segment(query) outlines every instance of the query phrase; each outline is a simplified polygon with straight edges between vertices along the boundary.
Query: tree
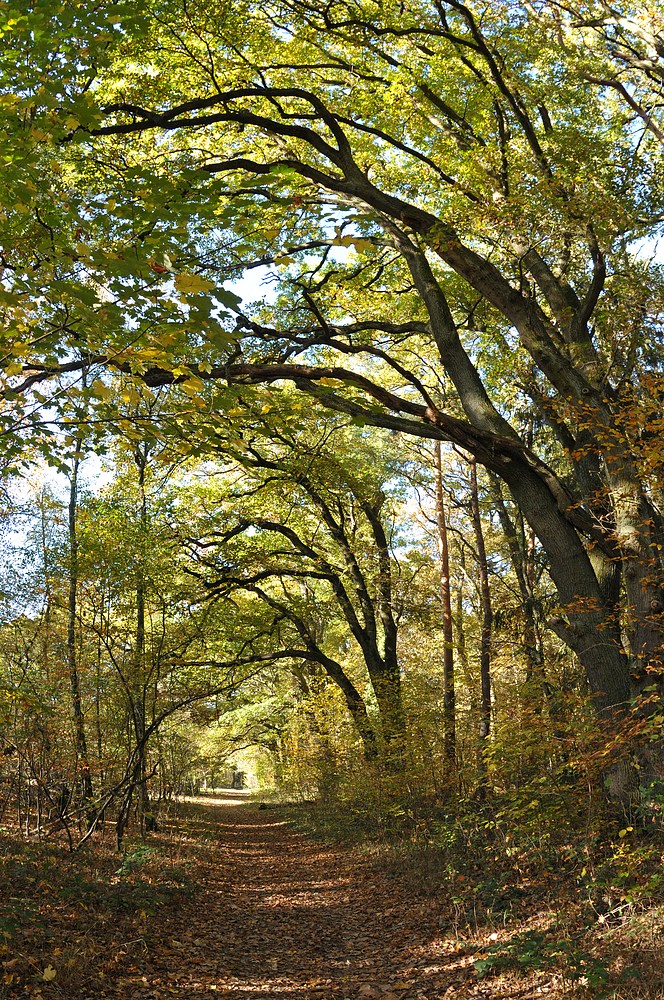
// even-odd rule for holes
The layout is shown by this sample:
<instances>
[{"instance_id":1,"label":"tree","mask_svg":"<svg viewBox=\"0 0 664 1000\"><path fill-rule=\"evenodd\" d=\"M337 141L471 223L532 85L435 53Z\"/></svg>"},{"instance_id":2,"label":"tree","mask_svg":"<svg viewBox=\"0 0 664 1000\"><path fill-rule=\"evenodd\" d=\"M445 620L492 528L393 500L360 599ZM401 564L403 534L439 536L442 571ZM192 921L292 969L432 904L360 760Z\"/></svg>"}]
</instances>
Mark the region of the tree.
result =
<instances>
[{"instance_id":1,"label":"tree","mask_svg":"<svg viewBox=\"0 0 664 1000\"><path fill-rule=\"evenodd\" d=\"M614 91L629 112L660 144L664 144L664 133L661 120L661 109L658 102L661 97L664 72L661 61L664 54L664 35L661 29L660 12L656 3L645 3L636 8L630 4L610 4L600 0L589 4L553 4L539 12L557 31L566 44L578 54L581 71L588 82L596 86Z\"/></svg>"},{"instance_id":2,"label":"tree","mask_svg":"<svg viewBox=\"0 0 664 1000\"><path fill-rule=\"evenodd\" d=\"M469 473L471 509L479 578L481 602L480 674L481 686L480 709L480 758L484 772L484 759L491 726L491 653L493 614L485 541L480 512L476 463L471 461Z\"/></svg>"},{"instance_id":3,"label":"tree","mask_svg":"<svg viewBox=\"0 0 664 1000\"><path fill-rule=\"evenodd\" d=\"M448 530L444 504L442 455L440 442L436 442L434 457L435 469L436 516L439 541L441 607L444 639L443 658L444 699L446 755L454 762L456 751L456 741L454 653L453 619L451 589Z\"/></svg>"},{"instance_id":4,"label":"tree","mask_svg":"<svg viewBox=\"0 0 664 1000\"><path fill-rule=\"evenodd\" d=\"M369 424L459 445L505 484L544 550L561 609L550 625L583 663L597 711L606 720L619 716L635 694L661 681L662 567L661 462L654 442L662 387L658 373L661 269L634 252L634 242L657 232L662 209L657 115L648 102L659 86L657 38L644 68L625 38L644 43L635 9L625 3L617 16L602 3L583 11L585 40L597 31L609 48L585 50L596 63L611 59L639 82L634 109L629 86L586 85L588 66L566 39L580 30L564 8L551 4L553 19L524 1L484 9L457 0L370 8L349 1L321 10L306 3L244 4L241 12L154 0L145 19L116 31L92 89L84 69L61 101L58 117L75 108L75 122L62 137L68 181L100 192L85 205L86 251L77 252L74 286L51 283L50 305L95 359L135 373L152 386L179 382L195 394L208 379L240 384L290 380L317 403ZM240 311L222 282L256 266L269 266L281 277L278 299L267 308ZM25 357L23 384L67 367L60 357L46 364ZM110 194L123 205L111 234L99 205ZM518 414L527 406L538 428L530 441ZM186 324L177 323L173 286L185 301ZM95 285L110 288L106 306L88 294ZM210 304L212 291L224 308L220 319Z\"/></svg>"},{"instance_id":5,"label":"tree","mask_svg":"<svg viewBox=\"0 0 664 1000\"><path fill-rule=\"evenodd\" d=\"M270 611L271 621L261 621L260 629L273 634L294 659L319 664L341 690L369 758L374 758L381 747L394 766L400 761L405 724L397 643L397 610L393 584L394 560L389 498L385 491L385 478L398 476L398 463L367 444L352 428L311 421L303 433L287 427L283 408L271 408L270 417L261 419L261 406L248 408L238 465L228 470L228 491L206 499L215 512L203 521L200 535L189 542L211 596L227 598L238 592L254 594ZM378 735L374 729L367 703L343 662L349 659L350 646L356 646L367 673L363 680L378 711ZM234 449L217 430L217 447L222 455Z\"/></svg>"},{"instance_id":6,"label":"tree","mask_svg":"<svg viewBox=\"0 0 664 1000\"><path fill-rule=\"evenodd\" d=\"M83 495L80 485L80 467L76 459L65 501L42 494L41 509L32 512L21 542L11 538L14 576L3 566L3 653L0 659L0 716L3 744L12 746L12 788L24 832L40 836L64 825L72 850L93 835L102 818L114 818L120 847L133 807L142 830L150 804L149 791L163 766L162 788L173 770L159 740L162 727L173 728L212 705L217 716L235 708L244 684L264 665L285 658L281 649L248 647L236 630L237 621L213 612L183 567L186 561L173 528L178 500L169 453L151 451L144 442L136 464L135 442L116 443L113 480L104 487Z\"/></svg>"},{"instance_id":7,"label":"tree","mask_svg":"<svg viewBox=\"0 0 664 1000\"><path fill-rule=\"evenodd\" d=\"M71 466L67 526L69 557L69 588L67 604L67 656L72 708L74 718L76 755L81 772L82 798L89 804L93 801L93 788L84 714L82 706L81 687L77 658L77 632L79 575L78 554L79 544L77 520L79 497L79 478L81 438L79 436ZM88 804L90 822L93 814Z\"/></svg>"}]
</instances>

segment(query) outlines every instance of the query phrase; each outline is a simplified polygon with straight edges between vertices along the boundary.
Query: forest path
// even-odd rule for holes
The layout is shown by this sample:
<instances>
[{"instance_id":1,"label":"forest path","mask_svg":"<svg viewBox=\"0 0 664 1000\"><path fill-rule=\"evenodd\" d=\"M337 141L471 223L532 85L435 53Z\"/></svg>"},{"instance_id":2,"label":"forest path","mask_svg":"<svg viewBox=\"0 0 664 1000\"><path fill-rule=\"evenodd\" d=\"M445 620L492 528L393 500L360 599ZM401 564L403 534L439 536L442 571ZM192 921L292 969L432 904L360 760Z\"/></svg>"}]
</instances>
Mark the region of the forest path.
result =
<instances>
[{"instance_id":1,"label":"forest path","mask_svg":"<svg viewBox=\"0 0 664 1000\"><path fill-rule=\"evenodd\" d=\"M438 930L439 904L412 898L401 884L381 871L361 852L325 846L299 834L283 822L280 809L260 809L239 792L220 799L206 799L190 806L189 829L210 845L205 858L196 863L194 877L199 889L178 913L177 924L167 920L153 937L149 950L123 978L124 995L131 998L214 995L237 998L281 998L285 1000L310 1000L331 997L352 1000L430 1000L491 993L473 974L472 958L456 939Z\"/></svg>"}]
</instances>

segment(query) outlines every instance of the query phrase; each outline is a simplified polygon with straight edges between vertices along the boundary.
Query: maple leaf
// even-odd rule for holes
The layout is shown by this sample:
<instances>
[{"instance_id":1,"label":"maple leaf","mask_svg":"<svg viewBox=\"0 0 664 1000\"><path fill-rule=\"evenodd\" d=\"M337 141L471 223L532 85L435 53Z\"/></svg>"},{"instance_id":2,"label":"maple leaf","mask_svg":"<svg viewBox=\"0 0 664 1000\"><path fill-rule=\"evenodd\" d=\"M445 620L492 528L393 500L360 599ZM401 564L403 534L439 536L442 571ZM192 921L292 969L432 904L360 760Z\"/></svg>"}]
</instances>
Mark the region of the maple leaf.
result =
<instances>
[{"instance_id":1,"label":"maple leaf","mask_svg":"<svg viewBox=\"0 0 664 1000\"><path fill-rule=\"evenodd\" d=\"M216 283L199 275L188 272L183 272L177 275L174 282L176 290L183 294L193 294L212 291L216 286Z\"/></svg>"}]
</instances>

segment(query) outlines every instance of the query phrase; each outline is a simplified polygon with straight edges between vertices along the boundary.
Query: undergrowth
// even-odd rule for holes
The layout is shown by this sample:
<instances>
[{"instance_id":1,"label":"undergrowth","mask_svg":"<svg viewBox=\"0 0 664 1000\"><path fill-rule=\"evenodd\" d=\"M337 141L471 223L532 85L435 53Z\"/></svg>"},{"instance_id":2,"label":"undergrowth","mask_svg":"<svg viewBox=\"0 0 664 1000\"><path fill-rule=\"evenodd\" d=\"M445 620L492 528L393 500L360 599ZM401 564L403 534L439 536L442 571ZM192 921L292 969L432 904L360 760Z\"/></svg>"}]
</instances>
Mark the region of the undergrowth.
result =
<instances>
[{"instance_id":1,"label":"undergrowth","mask_svg":"<svg viewBox=\"0 0 664 1000\"><path fill-rule=\"evenodd\" d=\"M10 828L0 831L0 946L1 986L7 996L39 996L49 985L51 976L58 997L85 984L93 992L118 965L145 951L162 932L164 919L176 917L181 904L197 891L188 839L168 823L163 834L152 836L148 842L128 838L122 856L115 851L112 833L92 839L81 851L71 854L67 844L54 839L43 842L25 842Z\"/></svg>"},{"instance_id":2,"label":"undergrowth","mask_svg":"<svg viewBox=\"0 0 664 1000\"><path fill-rule=\"evenodd\" d=\"M477 978L490 978L509 972L548 977L565 995L592 997L649 997L664 996L664 951L654 928L664 929L664 842L660 827L642 813L630 821L611 815L599 796L590 810L570 809L569 802L532 796L532 787L521 798L495 793L428 802L404 795L377 794L375 782L368 801L348 794L289 811L291 820L299 829L327 840L350 842L371 852L386 878L404 881L413 893L438 901L440 932L466 940L473 953Z\"/></svg>"}]
</instances>

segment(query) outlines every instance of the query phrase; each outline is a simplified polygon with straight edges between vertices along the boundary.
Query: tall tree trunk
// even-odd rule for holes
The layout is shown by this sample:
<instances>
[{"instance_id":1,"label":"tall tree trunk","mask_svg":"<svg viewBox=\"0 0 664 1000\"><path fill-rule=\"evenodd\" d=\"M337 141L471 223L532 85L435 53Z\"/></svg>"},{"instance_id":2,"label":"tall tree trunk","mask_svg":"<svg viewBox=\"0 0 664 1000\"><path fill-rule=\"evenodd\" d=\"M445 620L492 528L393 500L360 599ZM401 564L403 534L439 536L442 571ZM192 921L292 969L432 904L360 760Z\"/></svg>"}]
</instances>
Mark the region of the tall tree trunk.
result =
<instances>
[{"instance_id":1,"label":"tall tree trunk","mask_svg":"<svg viewBox=\"0 0 664 1000\"><path fill-rule=\"evenodd\" d=\"M456 754L456 727L455 712L456 694L455 689L453 621L450 578L448 534L444 503L441 444L438 440L435 444L435 466L436 510L437 520L443 636L444 727L445 725L444 742L445 756L449 762L455 762Z\"/></svg>"},{"instance_id":2,"label":"tall tree trunk","mask_svg":"<svg viewBox=\"0 0 664 1000\"><path fill-rule=\"evenodd\" d=\"M76 453L71 470L68 512L69 574L67 649L68 667L74 724L77 761L80 767L83 798L89 804L93 797L93 789L86 737L84 713L82 707L80 683L77 660L76 634L78 584L78 539L77 528L79 459L78 454L82 443L80 437L76 442Z\"/></svg>"},{"instance_id":3,"label":"tall tree trunk","mask_svg":"<svg viewBox=\"0 0 664 1000\"><path fill-rule=\"evenodd\" d=\"M138 473L140 534L140 544L136 577L136 626L134 647L133 682L133 717L138 756L136 769L137 801L141 833L145 828L145 815L149 812L150 806L147 785L147 747L145 739L146 725L147 680L145 666L146 608L145 558L147 547L148 514L145 487L145 478L148 456L148 446L140 447L133 453Z\"/></svg>"},{"instance_id":4,"label":"tall tree trunk","mask_svg":"<svg viewBox=\"0 0 664 1000\"><path fill-rule=\"evenodd\" d=\"M403 707L401 677L397 651L397 626L392 607L392 576L389 547L386 533L380 517L381 502L375 505L367 503L362 505L372 530L378 553L379 562L377 608L383 635L383 650L379 648L378 634L366 635L363 649L368 669L380 711L381 723L387 755L391 766L400 768L403 764L403 741L406 725Z\"/></svg>"},{"instance_id":5,"label":"tall tree trunk","mask_svg":"<svg viewBox=\"0 0 664 1000\"><path fill-rule=\"evenodd\" d=\"M486 779L486 752L491 724L491 643L493 618L485 544L480 513L476 461L470 460L470 486L471 508L477 556L481 603L480 675L481 687L479 744L480 770L482 784Z\"/></svg>"},{"instance_id":6,"label":"tall tree trunk","mask_svg":"<svg viewBox=\"0 0 664 1000\"><path fill-rule=\"evenodd\" d=\"M459 665L467 689L471 712L474 718L479 710L478 700L475 680L469 660L465 630L463 601L464 603L463 587L458 586L456 593L454 624L455 638L455 647ZM465 573L465 558L463 550L459 550L458 556L460 567Z\"/></svg>"},{"instance_id":7,"label":"tall tree trunk","mask_svg":"<svg viewBox=\"0 0 664 1000\"><path fill-rule=\"evenodd\" d=\"M52 599L48 543L46 525L45 494L42 489L40 500L41 521L40 525L44 583L44 596L45 600L44 615L44 624L42 650L42 658L45 680L48 685L50 678L50 651L51 629Z\"/></svg>"},{"instance_id":8,"label":"tall tree trunk","mask_svg":"<svg viewBox=\"0 0 664 1000\"><path fill-rule=\"evenodd\" d=\"M99 790L103 792L106 774L105 771L103 755L103 737L101 713L102 689L101 679L102 667L102 641L100 632L97 641L97 646L95 670L95 720L96 744ZM100 621L103 626L103 614ZM103 608L103 591L101 601Z\"/></svg>"},{"instance_id":9,"label":"tall tree trunk","mask_svg":"<svg viewBox=\"0 0 664 1000\"><path fill-rule=\"evenodd\" d=\"M523 648L526 671L526 683L539 686L543 694L549 694L549 686L546 681L540 628L535 613L535 602L533 568L534 536L531 531L529 539L525 538L523 532L518 530L505 502L498 478L490 474L491 493L510 554L513 569L518 586L524 623L523 628Z\"/></svg>"}]
</instances>

